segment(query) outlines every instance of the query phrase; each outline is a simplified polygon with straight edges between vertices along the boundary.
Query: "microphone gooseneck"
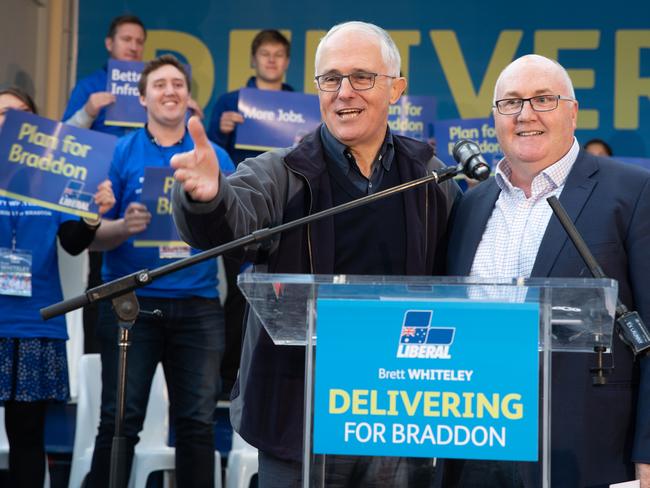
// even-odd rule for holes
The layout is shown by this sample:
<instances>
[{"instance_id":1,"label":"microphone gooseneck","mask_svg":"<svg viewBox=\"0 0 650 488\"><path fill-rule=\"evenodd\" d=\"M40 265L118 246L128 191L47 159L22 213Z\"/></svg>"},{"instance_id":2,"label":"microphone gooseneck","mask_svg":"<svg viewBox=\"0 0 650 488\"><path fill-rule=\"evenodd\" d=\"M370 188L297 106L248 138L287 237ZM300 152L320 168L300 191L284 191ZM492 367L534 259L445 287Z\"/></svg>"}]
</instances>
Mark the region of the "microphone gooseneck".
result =
<instances>
[{"instance_id":1,"label":"microphone gooseneck","mask_svg":"<svg viewBox=\"0 0 650 488\"><path fill-rule=\"evenodd\" d=\"M616 306L615 317L620 339L630 347L635 356L642 354L648 354L650 350L650 333L638 312L629 310L618 298ZM586 243L555 195L546 199L557 218L576 248L579 254L595 278L605 278L606 275L590 251Z\"/></svg>"}]
</instances>

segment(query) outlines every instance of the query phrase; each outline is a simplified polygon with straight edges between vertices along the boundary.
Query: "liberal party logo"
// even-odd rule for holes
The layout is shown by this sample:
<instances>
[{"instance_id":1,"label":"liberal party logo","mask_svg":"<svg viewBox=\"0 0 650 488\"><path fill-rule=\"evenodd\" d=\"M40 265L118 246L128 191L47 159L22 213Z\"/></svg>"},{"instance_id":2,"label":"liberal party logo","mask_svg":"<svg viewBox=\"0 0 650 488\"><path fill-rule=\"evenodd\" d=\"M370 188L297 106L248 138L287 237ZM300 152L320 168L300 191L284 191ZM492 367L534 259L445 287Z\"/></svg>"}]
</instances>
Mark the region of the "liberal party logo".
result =
<instances>
[{"instance_id":1,"label":"liberal party logo","mask_svg":"<svg viewBox=\"0 0 650 488\"><path fill-rule=\"evenodd\" d=\"M64 189L59 201L60 205L80 210L88 211L94 198L94 194L83 192L84 183L79 181L70 180Z\"/></svg>"},{"instance_id":2,"label":"liberal party logo","mask_svg":"<svg viewBox=\"0 0 650 488\"><path fill-rule=\"evenodd\" d=\"M455 331L455 327L431 327L431 322L433 311L413 310L405 311L397 353L397 358L417 358L450 359L449 349L454 339Z\"/></svg>"}]
</instances>

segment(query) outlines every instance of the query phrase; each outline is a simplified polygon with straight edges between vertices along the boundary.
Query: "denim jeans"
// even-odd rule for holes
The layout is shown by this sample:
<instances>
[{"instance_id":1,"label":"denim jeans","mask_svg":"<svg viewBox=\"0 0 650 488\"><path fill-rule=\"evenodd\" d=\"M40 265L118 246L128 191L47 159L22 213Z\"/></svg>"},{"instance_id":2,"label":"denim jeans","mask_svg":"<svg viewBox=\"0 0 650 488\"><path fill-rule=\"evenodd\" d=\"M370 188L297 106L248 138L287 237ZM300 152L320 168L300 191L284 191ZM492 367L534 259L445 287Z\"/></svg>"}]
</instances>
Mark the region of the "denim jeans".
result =
<instances>
[{"instance_id":1,"label":"denim jeans","mask_svg":"<svg viewBox=\"0 0 650 488\"><path fill-rule=\"evenodd\" d=\"M163 363L170 401L170 415L176 431L176 478L178 487L214 487L214 411L221 384L219 369L224 350L224 324L223 313L218 299L195 298L175 299L139 297L140 307L144 311L161 310L164 316L160 319L146 317L138 319L130 332L130 346L128 350L126 397L123 433L127 440L127 473L130 473L134 447L143 424L152 380L158 361ZM101 348L102 372L102 399L100 423L96 439L91 468L87 481L87 487L108 486L111 447L115 424L117 371L119 353L117 345L118 333L117 321L108 302L101 303L97 333Z\"/></svg>"}]
</instances>

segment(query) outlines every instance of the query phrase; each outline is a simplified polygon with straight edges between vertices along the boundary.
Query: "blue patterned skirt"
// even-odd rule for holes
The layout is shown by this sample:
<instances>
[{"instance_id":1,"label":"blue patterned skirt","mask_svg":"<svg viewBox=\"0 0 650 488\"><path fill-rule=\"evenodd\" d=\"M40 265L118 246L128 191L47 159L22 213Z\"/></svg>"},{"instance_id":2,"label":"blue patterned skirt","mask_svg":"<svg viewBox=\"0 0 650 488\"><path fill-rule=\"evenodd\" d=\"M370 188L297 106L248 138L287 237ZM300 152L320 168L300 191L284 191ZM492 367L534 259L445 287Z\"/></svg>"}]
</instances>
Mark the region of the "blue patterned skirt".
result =
<instances>
[{"instance_id":1,"label":"blue patterned skirt","mask_svg":"<svg viewBox=\"0 0 650 488\"><path fill-rule=\"evenodd\" d=\"M59 339L35 338L24 339L8 338L0 338L0 402L11 400L22 402L43 401L67 401L69 397L68 371L65 340Z\"/></svg>"}]
</instances>

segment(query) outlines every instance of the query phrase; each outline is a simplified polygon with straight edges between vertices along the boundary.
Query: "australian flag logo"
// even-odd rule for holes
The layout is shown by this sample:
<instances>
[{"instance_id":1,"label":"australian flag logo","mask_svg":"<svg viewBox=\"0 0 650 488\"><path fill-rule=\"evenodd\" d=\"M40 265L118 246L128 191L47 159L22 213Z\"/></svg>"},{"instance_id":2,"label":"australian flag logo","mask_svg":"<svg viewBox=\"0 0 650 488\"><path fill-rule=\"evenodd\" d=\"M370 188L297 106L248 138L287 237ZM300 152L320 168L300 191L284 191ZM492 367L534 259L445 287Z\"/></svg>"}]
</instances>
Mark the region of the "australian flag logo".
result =
<instances>
[{"instance_id":1,"label":"australian flag logo","mask_svg":"<svg viewBox=\"0 0 650 488\"><path fill-rule=\"evenodd\" d=\"M398 347L397 358L411 358L450 359L449 349L454 340L455 332L455 327L431 327L431 323L433 312L432 310L407 310L404 315Z\"/></svg>"},{"instance_id":2,"label":"australian flag logo","mask_svg":"<svg viewBox=\"0 0 650 488\"><path fill-rule=\"evenodd\" d=\"M79 181L70 180L64 189L58 204L68 207L80 210L88 211L93 200L94 196L92 193L84 192L83 193L84 183Z\"/></svg>"}]
</instances>

